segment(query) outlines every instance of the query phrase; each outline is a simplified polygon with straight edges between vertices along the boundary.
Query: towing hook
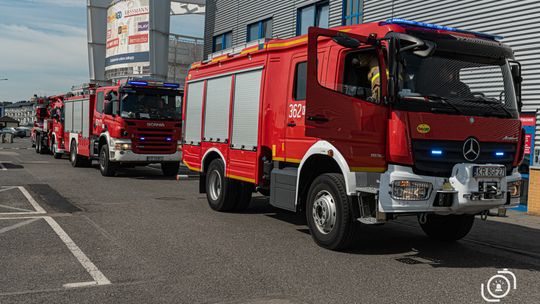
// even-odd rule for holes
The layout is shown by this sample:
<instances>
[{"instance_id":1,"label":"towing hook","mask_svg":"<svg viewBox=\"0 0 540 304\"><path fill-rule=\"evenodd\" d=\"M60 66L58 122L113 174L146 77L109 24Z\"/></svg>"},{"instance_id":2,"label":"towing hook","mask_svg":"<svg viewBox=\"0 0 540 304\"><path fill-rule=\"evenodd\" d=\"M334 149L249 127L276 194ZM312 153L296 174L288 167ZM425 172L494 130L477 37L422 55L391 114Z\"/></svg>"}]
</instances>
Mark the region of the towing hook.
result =
<instances>
[{"instance_id":1,"label":"towing hook","mask_svg":"<svg viewBox=\"0 0 540 304\"><path fill-rule=\"evenodd\" d=\"M486 221L488 216L489 212L487 209L486 211L484 211L480 214L480 218L482 221Z\"/></svg>"},{"instance_id":2,"label":"towing hook","mask_svg":"<svg viewBox=\"0 0 540 304\"><path fill-rule=\"evenodd\" d=\"M427 222L427 213L421 213L419 216L419 223L422 224L426 224Z\"/></svg>"}]
</instances>

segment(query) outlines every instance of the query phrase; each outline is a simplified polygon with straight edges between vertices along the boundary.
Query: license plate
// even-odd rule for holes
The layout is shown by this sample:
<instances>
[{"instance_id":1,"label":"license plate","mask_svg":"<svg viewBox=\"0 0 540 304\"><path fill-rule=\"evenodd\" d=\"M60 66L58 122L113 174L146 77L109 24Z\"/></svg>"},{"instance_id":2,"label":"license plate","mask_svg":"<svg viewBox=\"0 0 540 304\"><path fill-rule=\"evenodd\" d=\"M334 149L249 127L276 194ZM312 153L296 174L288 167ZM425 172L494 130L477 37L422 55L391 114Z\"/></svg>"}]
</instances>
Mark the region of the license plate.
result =
<instances>
[{"instance_id":1,"label":"license plate","mask_svg":"<svg viewBox=\"0 0 540 304\"><path fill-rule=\"evenodd\" d=\"M478 166L473 168L473 177L504 177L506 174L506 168L504 167L480 167Z\"/></svg>"},{"instance_id":2,"label":"license plate","mask_svg":"<svg viewBox=\"0 0 540 304\"><path fill-rule=\"evenodd\" d=\"M147 156L147 161L162 161L164 158L161 156Z\"/></svg>"}]
</instances>

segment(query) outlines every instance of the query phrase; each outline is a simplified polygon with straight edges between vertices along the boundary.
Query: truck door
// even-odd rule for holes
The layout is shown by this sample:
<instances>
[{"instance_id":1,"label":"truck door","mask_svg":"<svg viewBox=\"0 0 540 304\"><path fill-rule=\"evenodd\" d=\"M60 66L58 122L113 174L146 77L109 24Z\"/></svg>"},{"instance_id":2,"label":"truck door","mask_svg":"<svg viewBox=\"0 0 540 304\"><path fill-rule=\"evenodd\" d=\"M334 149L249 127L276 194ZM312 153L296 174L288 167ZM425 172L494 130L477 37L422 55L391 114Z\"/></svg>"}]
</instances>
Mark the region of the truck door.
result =
<instances>
[{"instance_id":1,"label":"truck door","mask_svg":"<svg viewBox=\"0 0 540 304\"><path fill-rule=\"evenodd\" d=\"M306 137L305 133L306 127L305 112L306 114L306 98L307 56L304 52L299 54L293 55L289 68L291 72L288 85L287 96L287 105L285 117L285 148L284 152L285 156L285 161L291 163L300 163L305 152L316 140L316 138L310 137ZM326 64L325 56L328 51L319 49L318 55L320 64L318 73L322 80L325 77L324 68Z\"/></svg>"},{"instance_id":2,"label":"truck door","mask_svg":"<svg viewBox=\"0 0 540 304\"><path fill-rule=\"evenodd\" d=\"M103 108L105 92L106 91L98 89L95 96L95 103L94 118L92 124L91 122L92 128L92 134L95 135L99 136L103 131L103 124L102 120L103 112Z\"/></svg>"},{"instance_id":3,"label":"truck door","mask_svg":"<svg viewBox=\"0 0 540 304\"><path fill-rule=\"evenodd\" d=\"M376 39L349 33L317 28L310 28L308 36L308 51L306 113L306 136L316 137L329 142L338 149L348 162L351 171L376 172L382 172L386 170L385 154L386 150L386 132L388 109L384 104L383 100L386 90L386 73L377 73L386 70L383 53ZM327 66L327 77L323 82L317 72L318 66L317 54L321 47L331 47ZM379 81L378 89L373 89L372 81Z\"/></svg>"}]
</instances>

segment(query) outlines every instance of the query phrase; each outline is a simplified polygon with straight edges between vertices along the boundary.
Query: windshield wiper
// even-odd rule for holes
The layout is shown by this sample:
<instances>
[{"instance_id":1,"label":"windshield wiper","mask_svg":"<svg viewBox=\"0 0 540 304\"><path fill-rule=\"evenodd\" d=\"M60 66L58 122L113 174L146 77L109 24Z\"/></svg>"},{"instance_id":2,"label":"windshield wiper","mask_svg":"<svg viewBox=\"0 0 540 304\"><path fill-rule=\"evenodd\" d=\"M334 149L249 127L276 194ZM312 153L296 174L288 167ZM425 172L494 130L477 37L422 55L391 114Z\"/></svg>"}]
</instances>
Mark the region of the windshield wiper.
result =
<instances>
[{"instance_id":1,"label":"windshield wiper","mask_svg":"<svg viewBox=\"0 0 540 304\"><path fill-rule=\"evenodd\" d=\"M443 97L434 95L426 95L424 96L417 96L423 98L428 98L428 100L433 101L439 102L444 105L448 106L456 112L456 113L463 114L463 111L458 107L452 103L448 101L449 100ZM416 101L420 101L418 99L404 96L406 97L401 97L402 100Z\"/></svg>"},{"instance_id":2,"label":"windshield wiper","mask_svg":"<svg viewBox=\"0 0 540 304\"><path fill-rule=\"evenodd\" d=\"M513 115L502 103L502 102L496 99L483 97L481 96L482 97L477 97L477 99L469 99L464 101L469 102L474 102L484 104L486 104L490 106L497 106L497 108L491 108L496 110L501 109L506 113L506 117L513 117Z\"/></svg>"}]
</instances>

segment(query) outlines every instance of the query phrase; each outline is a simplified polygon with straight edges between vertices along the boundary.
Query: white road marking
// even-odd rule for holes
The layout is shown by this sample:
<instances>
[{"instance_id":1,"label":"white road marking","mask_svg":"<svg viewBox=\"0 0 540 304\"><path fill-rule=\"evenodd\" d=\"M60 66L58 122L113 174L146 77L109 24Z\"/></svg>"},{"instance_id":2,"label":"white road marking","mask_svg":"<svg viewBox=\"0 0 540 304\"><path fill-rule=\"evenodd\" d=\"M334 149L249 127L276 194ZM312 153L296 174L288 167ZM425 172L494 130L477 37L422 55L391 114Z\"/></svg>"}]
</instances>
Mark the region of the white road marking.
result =
<instances>
[{"instance_id":1,"label":"white road marking","mask_svg":"<svg viewBox=\"0 0 540 304\"><path fill-rule=\"evenodd\" d=\"M11 190L17 188L17 186L3 186L0 188L0 192Z\"/></svg>"},{"instance_id":2,"label":"white road marking","mask_svg":"<svg viewBox=\"0 0 540 304\"><path fill-rule=\"evenodd\" d=\"M36 211L36 213L43 214L41 213L46 213L46 212L34 199L23 186L18 186L19 189L27 199L34 208Z\"/></svg>"},{"instance_id":3,"label":"white road marking","mask_svg":"<svg viewBox=\"0 0 540 304\"><path fill-rule=\"evenodd\" d=\"M34 218L21 222L17 223L13 225L6 227L0 229L0 234L10 231L29 224L41 218Z\"/></svg>"},{"instance_id":4,"label":"white road marking","mask_svg":"<svg viewBox=\"0 0 540 304\"><path fill-rule=\"evenodd\" d=\"M98 283L94 281L90 281L88 282L83 282L71 283L67 283L62 286L65 288L76 288L92 286L98 285Z\"/></svg>"},{"instance_id":5,"label":"white road marking","mask_svg":"<svg viewBox=\"0 0 540 304\"><path fill-rule=\"evenodd\" d=\"M10 209L24 212L25 214L29 212L31 213L34 211L25 209L9 206L0 204L0 208Z\"/></svg>"},{"instance_id":6,"label":"white road marking","mask_svg":"<svg viewBox=\"0 0 540 304\"><path fill-rule=\"evenodd\" d=\"M59 237L65 244L71 252L80 263L86 270L94 280L97 285L107 285L111 283L104 275L81 250L74 242L69 236L60 226L54 219L48 216L43 217Z\"/></svg>"}]
</instances>

